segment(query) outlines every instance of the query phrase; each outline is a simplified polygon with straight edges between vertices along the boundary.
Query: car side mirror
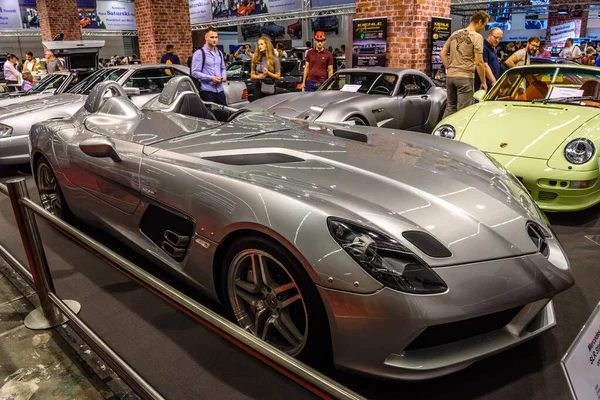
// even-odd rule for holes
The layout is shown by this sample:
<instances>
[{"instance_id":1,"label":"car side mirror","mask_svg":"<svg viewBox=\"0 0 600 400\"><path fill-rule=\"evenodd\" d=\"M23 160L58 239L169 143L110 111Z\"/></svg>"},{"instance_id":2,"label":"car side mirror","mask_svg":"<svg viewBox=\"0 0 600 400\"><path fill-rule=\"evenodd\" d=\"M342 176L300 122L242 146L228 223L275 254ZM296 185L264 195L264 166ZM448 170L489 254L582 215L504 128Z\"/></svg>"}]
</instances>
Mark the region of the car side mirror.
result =
<instances>
[{"instance_id":1,"label":"car side mirror","mask_svg":"<svg viewBox=\"0 0 600 400\"><path fill-rule=\"evenodd\" d=\"M129 87L125 87L124 90L128 97L135 96L139 96L140 94L141 93L139 88Z\"/></svg>"},{"instance_id":2,"label":"car side mirror","mask_svg":"<svg viewBox=\"0 0 600 400\"><path fill-rule=\"evenodd\" d=\"M94 137L85 140L79 144L81 151L89 156L97 158L103 158L107 157L111 158L115 162L120 162L121 159L116 150L115 145L112 139L108 137L104 136Z\"/></svg>"},{"instance_id":3,"label":"car side mirror","mask_svg":"<svg viewBox=\"0 0 600 400\"><path fill-rule=\"evenodd\" d=\"M414 84L405 84L404 87L405 91L404 96L405 97L408 95L418 94L421 90L421 89L418 85Z\"/></svg>"},{"instance_id":4,"label":"car side mirror","mask_svg":"<svg viewBox=\"0 0 600 400\"><path fill-rule=\"evenodd\" d=\"M484 99L486 95L486 91L484 90L479 90L474 93L473 98L479 102L482 102Z\"/></svg>"}]
</instances>

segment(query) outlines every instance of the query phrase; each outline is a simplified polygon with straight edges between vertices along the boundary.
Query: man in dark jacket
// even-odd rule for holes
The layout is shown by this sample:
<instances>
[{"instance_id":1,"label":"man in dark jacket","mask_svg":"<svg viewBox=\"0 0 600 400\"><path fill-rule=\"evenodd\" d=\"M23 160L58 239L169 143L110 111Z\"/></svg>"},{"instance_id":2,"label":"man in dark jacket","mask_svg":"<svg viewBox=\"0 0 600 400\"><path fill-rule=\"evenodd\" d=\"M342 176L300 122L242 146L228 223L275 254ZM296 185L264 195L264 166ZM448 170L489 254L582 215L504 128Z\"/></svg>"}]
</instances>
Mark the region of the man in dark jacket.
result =
<instances>
[{"instance_id":1,"label":"man in dark jacket","mask_svg":"<svg viewBox=\"0 0 600 400\"><path fill-rule=\"evenodd\" d=\"M163 64L181 64L179 57L175 54L174 53L174 46L170 44L166 46L166 54L162 56L160 63Z\"/></svg>"},{"instance_id":2,"label":"man in dark jacket","mask_svg":"<svg viewBox=\"0 0 600 400\"><path fill-rule=\"evenodd\" d=\"M500 61L496 53L496 48L502 39L503 35L503 31L499 27L494 27L489 31L487 39L484 42L483 57L485 65L486 80L488 91L495 84L500 75L501 70L500 65ZM475 91L479 90L481 83L479 75L475 73L475 84L474 89Z\"/></svg>"}]
</instances>

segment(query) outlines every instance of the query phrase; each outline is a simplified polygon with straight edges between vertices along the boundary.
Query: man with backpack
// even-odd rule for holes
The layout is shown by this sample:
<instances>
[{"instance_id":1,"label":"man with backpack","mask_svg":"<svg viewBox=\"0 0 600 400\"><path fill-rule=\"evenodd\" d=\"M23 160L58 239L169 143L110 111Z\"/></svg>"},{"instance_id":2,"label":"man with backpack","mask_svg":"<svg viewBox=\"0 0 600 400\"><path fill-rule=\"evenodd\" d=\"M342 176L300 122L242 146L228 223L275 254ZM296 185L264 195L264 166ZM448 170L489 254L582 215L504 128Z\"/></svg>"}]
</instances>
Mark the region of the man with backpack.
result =
<instances>
[{"instance_id":1,"label":"man with backpack","mask_svg":"<svg viewBox=\"0 0 600 400\"><path fill-rule=\"evenodd\" d=\"M170 44L166 46L166 54L162 56L160 63L163 64L181 64L180 60L178 56L174 54L174 46Z\"/></svg>"},{"instance_id":2,"label":"man with backpack","mask_svg":"<svg viewBox=\"0 0 600 400\"><path fill-rule=\"evenodd\" d=\"M191 75L200 82L200 93L202 100L219 104L227 105L223 84L227 80L224 57L221 51L216 47L218 42L218 33L216 29L211 27L205 31L205 45L195 52L192 59Z\"/></svg>"}]
</instances>

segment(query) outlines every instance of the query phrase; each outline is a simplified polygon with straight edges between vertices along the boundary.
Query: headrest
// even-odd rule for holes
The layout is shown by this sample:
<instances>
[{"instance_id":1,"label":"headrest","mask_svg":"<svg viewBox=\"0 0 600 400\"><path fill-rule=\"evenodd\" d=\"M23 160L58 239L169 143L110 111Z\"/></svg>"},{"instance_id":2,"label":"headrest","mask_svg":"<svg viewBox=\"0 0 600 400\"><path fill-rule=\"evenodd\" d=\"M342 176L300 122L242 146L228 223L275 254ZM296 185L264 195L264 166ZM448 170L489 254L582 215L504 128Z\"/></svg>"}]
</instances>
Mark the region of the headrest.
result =
<instances>
[{"instance_id":1,"label":"headrest","mask_svg":"<svg viewBox=\"0 0 600 400\"><path fill-rule=\"evenodd\" d=\"M174 102L178 95L184 92L191 92L198 95L198 91L192 79L188 76L179 76L170 79L166 84L159 97L158 102L165 105L170 105Z\"/></svg>"},{"instance_id":2,"label":"headrest","mask_svg":"<svg viewBox=\"0 0 600 400\"><path fill-rule=\"evenodd\" d=\"M92 113L96 113L101 107L105 99L105 95L109 90L114 98L120 96L127 98L127 95L124 90L117 82L113 81L106 81L98 84L93 88L88 97L85 103L84 107L88 112Z\"/></svg>"}]
</instances>

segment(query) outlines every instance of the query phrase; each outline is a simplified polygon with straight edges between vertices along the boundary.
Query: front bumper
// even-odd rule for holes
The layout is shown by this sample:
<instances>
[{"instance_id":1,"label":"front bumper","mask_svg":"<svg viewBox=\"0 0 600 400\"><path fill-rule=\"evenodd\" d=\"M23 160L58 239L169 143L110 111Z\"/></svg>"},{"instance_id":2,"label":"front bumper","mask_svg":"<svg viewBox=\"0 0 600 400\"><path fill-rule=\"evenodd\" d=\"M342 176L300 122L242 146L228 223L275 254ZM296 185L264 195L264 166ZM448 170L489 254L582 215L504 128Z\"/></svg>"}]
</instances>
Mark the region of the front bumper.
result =
<instances>
[{"instance_id":1,"label":"front bumper","mask_svg":"<svg viewBox=\"0 0 600 400\"><path fill-rule=\"evenodd\" d=\"M551 298L570 287L573 283L567 260L556 239L551 239L549 260L539 253L518 257L435 269L450 289L439 295L413 295L386 288L372 294L365 295L319 288L329 316L335 365L340 368L391 379L421 380L444 375L464 368L478 360L519 344L553 327L556 323ZM463 333L457 334L454 326L466 327ZM435 342L427 344L427 336Z\"/></svg>"},{"instance_id":2,"label":"front bumper","mask_svg":"<svg viewBox=\"0 0 600 400\"><path fill-rule=\"evenodd\" d=\"M547 160L510 156L490 153L494 158L522 181L524 185L538 205L541 210L553 212L577 211L589 208L600 203L600 175L598 170L581 172L577 171L568 171L550 168L547 164ZM569 188L571 181L587 181L596 179L595 185L588 188L580 189Z\"/></svg>"},{"instance_id":3,"label":"front bumper","mask_svg":"<svg viewBox=\"0 0 600 400\"><path fill-rule=\"evenodd\" d=\"M0 165L5 164L17 164L28 163L29 161L28 135L18 135L12 136L0 137Z\"/></svg>"}]
</instances>

